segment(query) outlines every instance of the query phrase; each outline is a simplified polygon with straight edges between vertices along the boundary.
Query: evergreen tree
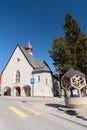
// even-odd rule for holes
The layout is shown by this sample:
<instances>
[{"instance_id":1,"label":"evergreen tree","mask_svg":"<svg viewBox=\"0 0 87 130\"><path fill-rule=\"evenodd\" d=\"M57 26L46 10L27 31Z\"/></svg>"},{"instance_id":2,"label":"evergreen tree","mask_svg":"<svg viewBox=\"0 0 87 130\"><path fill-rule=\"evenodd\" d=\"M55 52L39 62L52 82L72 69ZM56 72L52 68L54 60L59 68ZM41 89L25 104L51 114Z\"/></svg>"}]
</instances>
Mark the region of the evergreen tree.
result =
<instances>
[{"instance_id":1,"label":"evergreen tree","mask_svg":"<svg viewBox=\"0 0 87 130\"><path fill-rule=\"evenodd\" d=\"M64 24L63 28L65 31L65 36L68 44L76 44L76 42L78 42L81 38L81 37L85 36L84 35L76 21L72 16L72 15L68 13L65 17L65 26Z\"/></svg>"},{"instance_id":2,"label":"evergreen tree","mask_svg":"<svg viewBox=\"0 0 87 130\"><path fill-rule=\"evenodd\" d=\"M71 15L71 14L68 13L65 18L65 25L63 27L65 31L65 38L66 38L69 49L71 52L72 67L72 68L77 69L79 69L77 65L78 63L77 64L78 60L77 62L78 56L77 58L78 53L77 52L81 39L84 39L85 35L84 35L76 21L75 21Z\"/></svg>"},{"instance_id":3,"label":"evergreen tree","mask_svg":"<svg viewBox=\"0 0 87 130\"><path fill-rule=\"evenodd\" d=\"M77 50L77 66L81 72L82 71L87 77L87 37L86 37L82 39L81 40L79 43Z\"/></svg>"},{"instance_id":4,"label":"evergreen tree","mask_svg":"<svg viewBox=\"0 0 87 130\"><path fill-rule=\"evenodd\" d=\"M78 70L82 72L87 75L87 38L86 36L81 30L75 19L71 16L72 15L68 13L65 17L65 23L63 27L63 28L65 31L65 35L64 37L56 38L53 43L52 46L51 50L49 50L49 53L52 59L53 59L53 63L56 69L59 73L63 75L63 74L71 68L77 69Z\"/></svg>"},{"instance_id":5,"label":"evergreen tree","mask_svg":"<svg viewBox=\"0 0 87 130\"><path fill-rule=\"evenodd\" d=\"M71 62L70 58L71 60L71 55L66 42L66 39L63 37L59 38L56 38L53 43L52 45L52 49L50 50L49 51L50 56L53 60L54 61L53 64L55 67L56 71L57 71L61 74L62 74L70 68L71 68L71 63L69 62Z\"/></svg>"}]
</instances>

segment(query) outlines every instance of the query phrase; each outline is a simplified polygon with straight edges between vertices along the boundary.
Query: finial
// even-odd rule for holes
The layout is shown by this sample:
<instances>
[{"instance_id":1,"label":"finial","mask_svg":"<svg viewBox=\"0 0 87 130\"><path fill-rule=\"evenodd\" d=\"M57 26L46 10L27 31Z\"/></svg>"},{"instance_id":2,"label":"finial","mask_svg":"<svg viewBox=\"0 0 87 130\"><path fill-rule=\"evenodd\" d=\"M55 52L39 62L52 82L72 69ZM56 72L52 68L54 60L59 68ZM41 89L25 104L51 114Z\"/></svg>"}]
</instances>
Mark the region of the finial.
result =
<instances>
[{"instance_id":1,"label":"finial","mask_svg":"<svg viewBox=\"0 0 87 130\"><path fill-rule=\"evenodd\" d=\"M28 43L26 47L25 46L25 50L29 52L29 53L33 55L32 51L32 47L30 43L30 40L28 40Z\"/></svg>"},{"instance_id":2,"label":"finial","mask_svg":"<svg viewBox=\"0 0 87 130\"><path fill-rule=\"evenodd\" d=\"M32 48L31 43L30 45L30 40L28 40L28 46L27 44L28 48Z\"/></svg>"}]
</instances>

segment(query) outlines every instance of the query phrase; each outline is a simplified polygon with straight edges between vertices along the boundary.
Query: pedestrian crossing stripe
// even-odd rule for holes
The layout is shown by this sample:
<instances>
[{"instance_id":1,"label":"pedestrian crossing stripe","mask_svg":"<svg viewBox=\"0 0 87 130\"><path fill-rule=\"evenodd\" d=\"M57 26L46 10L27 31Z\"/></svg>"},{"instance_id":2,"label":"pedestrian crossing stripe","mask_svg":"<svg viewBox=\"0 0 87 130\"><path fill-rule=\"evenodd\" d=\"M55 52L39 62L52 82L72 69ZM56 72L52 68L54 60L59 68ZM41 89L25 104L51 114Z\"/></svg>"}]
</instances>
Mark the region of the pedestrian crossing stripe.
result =
<instances>
[{"instance_id":1,"label":"pedestrian crossing stripe","mask_svg":"<svg viewBox=\"0 0 87 130\"><path fill-rule=\"evenodd\" d=\"M8 109L12 111L22 118L24 118L28 117L28 115L19 110L14 107L8 107Z\"/></svg>"},{"instance_id":2,"label":"pedestrian crossing stripe","mask_svg":"<svg viewBox=\"0 0 87 130\"><path fill-rule=\"evenodd\" d=\"M40 114L40 113L30 108L25 106L21 106L23 109L27 110L32 113L36 115L37 116L41 115Z\"/></svg>"},{"instance_id":3,"label":"pedestrian crossing stripe","mask_svg":"<svg viewBox=\"0 0 87 130\"><path fill-rule=\"evenodd\" d=\"M9 114L6 112L4 112L4 115Z\"/></svg>"}]
</instances>

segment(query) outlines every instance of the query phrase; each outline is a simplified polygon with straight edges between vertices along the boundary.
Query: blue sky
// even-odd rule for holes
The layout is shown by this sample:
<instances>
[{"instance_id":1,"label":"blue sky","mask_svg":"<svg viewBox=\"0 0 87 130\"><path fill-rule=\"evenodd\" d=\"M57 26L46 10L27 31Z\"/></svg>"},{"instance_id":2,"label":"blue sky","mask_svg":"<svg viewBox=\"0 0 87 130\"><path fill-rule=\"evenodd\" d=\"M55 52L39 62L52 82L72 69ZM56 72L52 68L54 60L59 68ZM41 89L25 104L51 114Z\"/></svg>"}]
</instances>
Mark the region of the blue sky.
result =
<instances>
[{"instance_id":1,"label":"blue sky","mask_svg":"<svg viewBox=\"0 0 87 130\"><path fill-rule=\"evenodd\" d=\"M41 60L46 60L46 61L52 70L53 72L54 70L54 68L52 64L53 62L49 55L48 50L51 49L51 44L52 46L53 40L57 37L59 37L64 36L64 32L65 33L62 27L63 26L65 21L64 22L65 15L69 12L73 16L80 26L82 31L86 34L87 34L87 13L86 15L87 9L87 0L0 0L0 72L3 70L6 64L14 49L18 43L23 47L25 47L28 42L29 39L31 44L33 47L34 58Z\"/></svg>"}]
</instances>

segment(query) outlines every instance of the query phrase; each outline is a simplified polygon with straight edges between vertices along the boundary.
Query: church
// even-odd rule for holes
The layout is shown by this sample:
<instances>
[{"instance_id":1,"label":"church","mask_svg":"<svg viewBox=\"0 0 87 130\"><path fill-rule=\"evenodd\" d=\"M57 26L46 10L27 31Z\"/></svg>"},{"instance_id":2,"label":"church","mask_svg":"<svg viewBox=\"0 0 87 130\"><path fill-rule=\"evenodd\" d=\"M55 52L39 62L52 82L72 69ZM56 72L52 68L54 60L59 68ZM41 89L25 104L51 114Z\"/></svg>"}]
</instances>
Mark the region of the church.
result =
<instances>
[{"instance_id":1,"label":"church","mask_svg":"<svg viewBox=\"0 0 87 130\"><path fill-rule=\"evenodd\" d=\"M29 40L28 43L26 47L24 49L21 45L17 44L17 45L8 61L6 65L1 74L1 95L14 96L34 96L49 97L53 97L53 79L52 72L50 68L47 64L46 61L38 60L34 58L32 50L32 47Z\"/></svg>"}]
</instances>

